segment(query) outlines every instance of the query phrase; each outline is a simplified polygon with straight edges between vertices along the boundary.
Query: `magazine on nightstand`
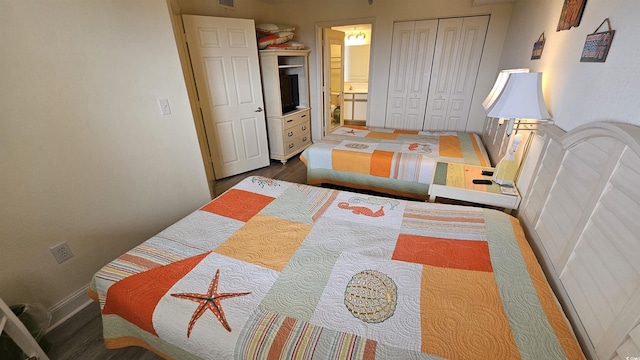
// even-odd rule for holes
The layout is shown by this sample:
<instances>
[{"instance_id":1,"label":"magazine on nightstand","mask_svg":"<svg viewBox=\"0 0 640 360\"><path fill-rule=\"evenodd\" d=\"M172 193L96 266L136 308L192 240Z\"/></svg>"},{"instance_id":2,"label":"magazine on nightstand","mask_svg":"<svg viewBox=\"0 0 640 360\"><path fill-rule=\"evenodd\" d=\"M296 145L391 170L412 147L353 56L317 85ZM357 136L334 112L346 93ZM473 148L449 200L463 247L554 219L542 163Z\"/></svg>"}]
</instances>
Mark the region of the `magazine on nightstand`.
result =
<instances>
[{"instance_id":1,"label":"magazine on nightstand","mask_svg":"<svg viewBox=\"0 0 640 360\"><path fill-rule=\"evenodd\" d=\"M500 186L500 189L501 193L505 195L518 196L518 192L516 188L515 187L505 186Z\"/></svg>"}]
</instances>

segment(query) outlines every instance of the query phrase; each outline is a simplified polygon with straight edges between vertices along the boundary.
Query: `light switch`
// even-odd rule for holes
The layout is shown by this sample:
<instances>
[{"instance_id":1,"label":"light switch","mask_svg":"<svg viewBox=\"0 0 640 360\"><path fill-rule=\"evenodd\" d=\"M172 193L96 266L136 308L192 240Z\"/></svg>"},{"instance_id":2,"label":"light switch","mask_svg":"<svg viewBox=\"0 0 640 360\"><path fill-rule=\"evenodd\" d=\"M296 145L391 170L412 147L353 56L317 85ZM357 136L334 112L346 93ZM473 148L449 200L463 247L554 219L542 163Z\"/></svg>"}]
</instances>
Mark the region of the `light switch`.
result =
<instances>
[{"instance_id":1,"label":"light switch","mask_svg":"<svg viewBox=\"0 0 640 360\"><path fill-rule=\"evenodd\" d=\"M168 99L160 99L158 100L160 107L162 116L163 115L167 115L171 114L171 112L169 104Z\"/></svg>"}]
</instances>

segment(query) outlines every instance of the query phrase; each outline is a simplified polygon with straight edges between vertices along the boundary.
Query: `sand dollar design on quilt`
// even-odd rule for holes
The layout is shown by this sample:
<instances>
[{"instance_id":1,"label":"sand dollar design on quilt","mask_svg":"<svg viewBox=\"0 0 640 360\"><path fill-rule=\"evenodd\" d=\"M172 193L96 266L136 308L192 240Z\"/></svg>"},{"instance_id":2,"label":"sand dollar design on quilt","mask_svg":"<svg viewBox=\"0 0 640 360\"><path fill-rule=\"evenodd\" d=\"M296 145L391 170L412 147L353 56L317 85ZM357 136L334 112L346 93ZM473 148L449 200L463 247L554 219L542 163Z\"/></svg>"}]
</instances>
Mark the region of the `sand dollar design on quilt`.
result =
<instances>
[{"instance_id":1,"label":"sand dollar design on quilt","mask_svg":"<svg viewBox=\"0 0 640 360\"><path fill-rule=\"evenodd\" d=\"M365 149L369 148L369 145L364 144L360 143L350 143L343 145L348 148L359 149Z\"/></svg>"},{"instance_id":2,"label":"sand dollar design on quilt","mask_svg":"<svg viewBox=\"0 0 640 360\"><path fill-rule=\"evenodd\" d=\"M344 303L348 310L357 318L368 323L380 323L386 320L394 314L397 302L397 287L394 281L388 275L376 270L365 270L354 275L346 286Z\"/></svg>"}]
</instances>

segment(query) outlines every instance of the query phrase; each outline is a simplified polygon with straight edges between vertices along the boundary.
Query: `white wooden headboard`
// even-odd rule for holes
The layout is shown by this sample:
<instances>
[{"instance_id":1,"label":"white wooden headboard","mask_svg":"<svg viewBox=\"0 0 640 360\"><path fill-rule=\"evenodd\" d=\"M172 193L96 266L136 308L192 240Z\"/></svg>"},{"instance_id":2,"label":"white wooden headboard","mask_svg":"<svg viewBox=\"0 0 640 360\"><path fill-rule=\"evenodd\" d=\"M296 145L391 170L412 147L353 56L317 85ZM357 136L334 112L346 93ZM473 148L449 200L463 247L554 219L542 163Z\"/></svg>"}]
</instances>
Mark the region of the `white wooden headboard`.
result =
<instances>
[{"instance_id":1,"label":"white wooden headboard","mask_svg":"<svg viewBox=\"0 0 640 360\"><path fill-rule=\"evenodd\" d=\"M586 355L595 359L626 359L640 356L640 127L627 124L600 122L584 125L566 133L554 126L545 126L544 131L546 138L533 179L520 208L519 217L530 241L573 327Z\"/></svg>"}]
</instances>

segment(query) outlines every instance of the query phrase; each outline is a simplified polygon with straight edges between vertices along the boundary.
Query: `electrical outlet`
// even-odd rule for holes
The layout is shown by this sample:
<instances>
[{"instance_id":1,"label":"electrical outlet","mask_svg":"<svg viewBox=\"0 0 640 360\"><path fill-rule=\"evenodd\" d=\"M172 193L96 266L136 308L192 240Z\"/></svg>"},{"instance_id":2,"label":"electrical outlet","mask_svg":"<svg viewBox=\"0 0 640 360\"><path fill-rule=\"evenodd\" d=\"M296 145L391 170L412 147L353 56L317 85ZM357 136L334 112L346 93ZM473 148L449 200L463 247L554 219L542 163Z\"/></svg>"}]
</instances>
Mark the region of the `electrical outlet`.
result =
<instances>
[{"instance_id":1,"label":"electrical outlet","mask_svg":"<svg viewBox=\"0 0 640 360\"><path fill-rule=\"evenodd\" d=\"M73 257L74 255L66 242L64 242L50 248L50 250L59 264Z\"/></svg>"},{"instance_id":2,"label":"electrical outlet","mask_svg":"<svg viewBox=\"0 0 640 360\"><path fill-rule=\"evenodd\" d=\"M160 107L162 116L163 115L167 115L171 114L171 111L169 105L168 99L160 99L158 100Z\"/></svg>"}]
</instances>

